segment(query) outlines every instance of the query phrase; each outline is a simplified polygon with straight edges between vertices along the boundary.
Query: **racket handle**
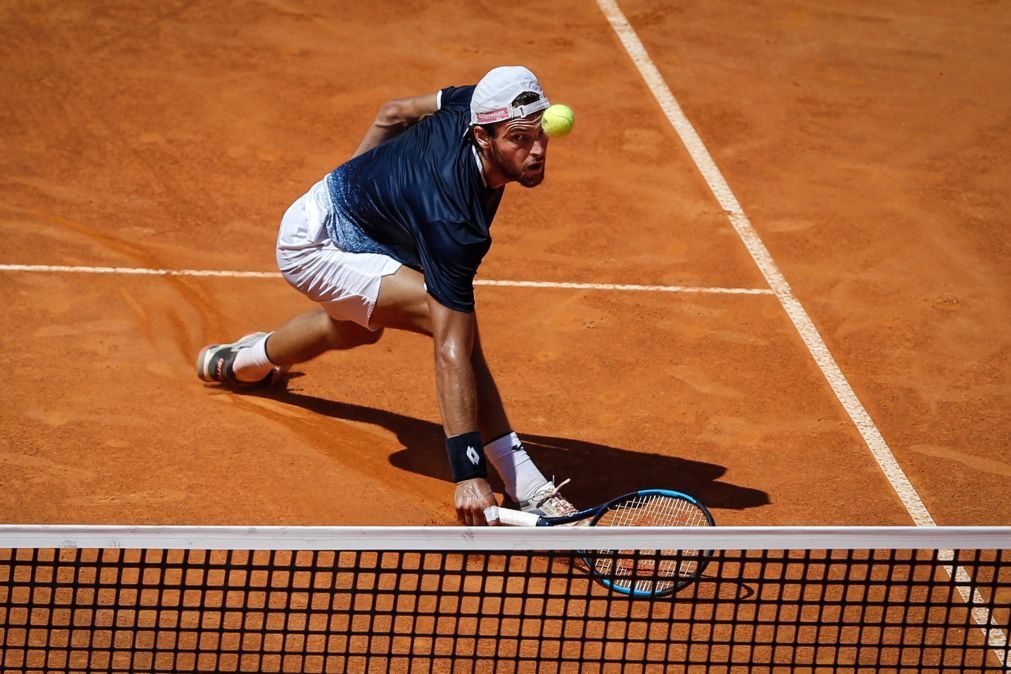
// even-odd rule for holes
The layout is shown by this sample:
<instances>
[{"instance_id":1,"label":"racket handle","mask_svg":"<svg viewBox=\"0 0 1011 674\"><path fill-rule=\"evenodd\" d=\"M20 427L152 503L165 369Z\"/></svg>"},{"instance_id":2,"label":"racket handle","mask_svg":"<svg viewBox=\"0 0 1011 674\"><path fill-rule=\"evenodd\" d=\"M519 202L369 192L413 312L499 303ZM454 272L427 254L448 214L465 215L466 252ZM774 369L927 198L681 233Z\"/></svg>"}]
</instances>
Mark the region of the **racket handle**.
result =
<instances>
[{"instance_id":1,"label":"racket handle","mask_svg":"<svg viewBox=\"0 0 1011 674\"><path fill-rule=\"evenodd\" d=\"M500 525L531 527L537 526L540 518L537 514L504 508L496 506L491 506L484 511L486 520L491 521L498 520Z\"/></svg>"}]
</instances>

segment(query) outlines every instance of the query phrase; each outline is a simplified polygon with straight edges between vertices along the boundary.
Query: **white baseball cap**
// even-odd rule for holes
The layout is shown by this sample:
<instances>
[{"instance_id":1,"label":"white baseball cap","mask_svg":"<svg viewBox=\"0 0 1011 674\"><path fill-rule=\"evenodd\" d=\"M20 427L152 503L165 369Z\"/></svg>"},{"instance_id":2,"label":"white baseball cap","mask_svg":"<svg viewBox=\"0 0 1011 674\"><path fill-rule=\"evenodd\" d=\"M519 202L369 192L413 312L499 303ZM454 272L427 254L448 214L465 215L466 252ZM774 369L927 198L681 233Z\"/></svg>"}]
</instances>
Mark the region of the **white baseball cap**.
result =
<instances>
[{"instance_id":1,"label":"white baseball cap","mask_svg":"<svg viewBox=\"0 0 1011 674\"><path fill-rule=\"evenodd\" d=\"M482 124L490 124L523 117L545 109L550 105L536 76L527 68L520 66L502 66L489 71L480 81L475 88L471 102L471 125ZM538 97L520 105L514 105L516 98L527 91Z\"/></svg>"}]
</instances>

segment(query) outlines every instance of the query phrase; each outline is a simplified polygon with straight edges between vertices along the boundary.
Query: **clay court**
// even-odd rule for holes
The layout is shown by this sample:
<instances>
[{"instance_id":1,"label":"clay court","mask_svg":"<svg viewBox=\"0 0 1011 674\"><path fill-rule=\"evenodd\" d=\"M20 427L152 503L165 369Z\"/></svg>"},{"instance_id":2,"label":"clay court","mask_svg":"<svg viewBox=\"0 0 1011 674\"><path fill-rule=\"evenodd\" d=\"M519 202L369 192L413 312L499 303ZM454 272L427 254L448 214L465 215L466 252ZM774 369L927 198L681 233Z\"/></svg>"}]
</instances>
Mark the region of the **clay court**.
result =
<instances>
[{"instance_id":1,"label":"clay court","mask_svg":"<svg viewBox=\"0 0 1011 674\"><path fill-rule=\"evenodd\" d=\"M535 191L509 187L492 229L495 242L478 276L478 308L485 348L517 429L545 470L572 482L566 493L584 507L642 486L689 491L709 505L719 523L749 525L903 525L907 524L986 525L1011 523L1011 367L1011 246L1007 232L1011 178L1011 6L995 2L622 2L620 8L659 78L647 82L600 3L334 3L284 0L236 3L166 1L158 3L10 2L0 9L0 220L5 404L0 412L0 517L5 523L447 525L455 522L428 338L390 331L374 346L324 356L299 368L285 391L241 396L198 381L194 357L204 344L275 326L310 305L273 273L277 223L289 204L354 150L382 101L474 82L494 65L522 63L538 73L549 96L576 109L575 133L551 143L547 181ZM706 174L668 115L680 109L719 172ZM715 179L725 180L739 211L713 196ZM907 487L882 470L875 455L895 460ZM658 102L667 86L680 108Z\"/></svg>"}]
</instances>

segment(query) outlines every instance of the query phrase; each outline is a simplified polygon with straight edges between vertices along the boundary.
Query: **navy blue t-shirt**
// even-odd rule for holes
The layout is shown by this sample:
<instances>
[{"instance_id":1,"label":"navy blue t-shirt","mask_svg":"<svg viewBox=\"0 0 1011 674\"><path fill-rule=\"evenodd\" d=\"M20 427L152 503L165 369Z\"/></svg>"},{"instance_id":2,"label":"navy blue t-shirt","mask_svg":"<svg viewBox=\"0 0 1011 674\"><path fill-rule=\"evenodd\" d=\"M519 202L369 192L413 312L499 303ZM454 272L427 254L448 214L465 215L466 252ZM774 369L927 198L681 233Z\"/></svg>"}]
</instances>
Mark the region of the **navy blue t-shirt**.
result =
<instances>
[{"instance_id":1,"label":"navy blue t-shirt","mask_svg":"<svg viewBox=\"0 0 1011 674\"><path fill-rule=\"evenodd\" d=\"M326 179L336 217L328 218L328 232L338 247L349 252L367 252L384 254L423 273L428 293L443 305L458 312L474 311L473 278L491 243L489 229L504 190L486 188L467 130L470 122L470 103L474 86L442 89L439 110L389 141L339 166Z\"/></svg>"}]
</instances>

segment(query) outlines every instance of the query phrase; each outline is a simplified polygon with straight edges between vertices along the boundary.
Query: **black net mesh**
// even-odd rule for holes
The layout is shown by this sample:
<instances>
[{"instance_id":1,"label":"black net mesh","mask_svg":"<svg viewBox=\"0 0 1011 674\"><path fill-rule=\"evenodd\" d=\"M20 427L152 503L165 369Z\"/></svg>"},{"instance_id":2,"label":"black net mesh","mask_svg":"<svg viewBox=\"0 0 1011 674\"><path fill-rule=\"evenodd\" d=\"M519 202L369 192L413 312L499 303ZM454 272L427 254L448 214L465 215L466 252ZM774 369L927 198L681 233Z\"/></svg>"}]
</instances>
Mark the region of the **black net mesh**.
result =
<instances>
[{"instance_id":1,"label":"black net mesh","mask_svg":"<svg viewBox=\"0 0 1011 674\"><path fill-rule=\"evenodd\" d=\"M474 552L55 549L1 549L0 554L0 672L246 671L251 672L659 672L858 671L1005 671L1009 664L1006 631L1011 618L1011 551L960 551L864 550L715 551L699 580L664 598L643 599L621 595L595 582L577 552ZM628 560L615 560L608 568L618 568Z\"/></svg>"}]
</instances>

